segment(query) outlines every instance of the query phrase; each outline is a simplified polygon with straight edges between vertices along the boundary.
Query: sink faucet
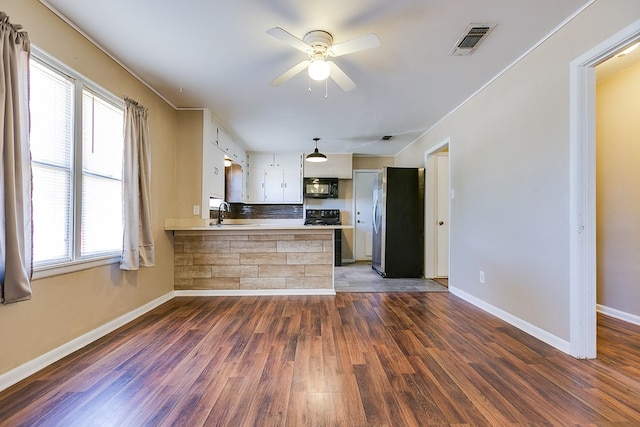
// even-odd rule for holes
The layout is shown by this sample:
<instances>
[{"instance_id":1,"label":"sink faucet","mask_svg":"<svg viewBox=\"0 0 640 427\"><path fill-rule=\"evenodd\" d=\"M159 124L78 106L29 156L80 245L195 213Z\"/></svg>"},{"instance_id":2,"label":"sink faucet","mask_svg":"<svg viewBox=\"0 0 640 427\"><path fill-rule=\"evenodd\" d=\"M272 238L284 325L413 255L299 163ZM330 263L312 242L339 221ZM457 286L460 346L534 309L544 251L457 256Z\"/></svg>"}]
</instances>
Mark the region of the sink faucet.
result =
<instances>
[{"instance_id":1,"label":"sink faucet","mask_svg":"<svg viewBox=\"0 0 640 427\"><path fill-rule=\"evenodd\" d=\"M220 224L223 222L222 211L223 206L228 213L230 210L230 206L228 202L224 201L220 203L220 204L218 207L218 216L217 223Z\"/></svg>"}]
</instances>

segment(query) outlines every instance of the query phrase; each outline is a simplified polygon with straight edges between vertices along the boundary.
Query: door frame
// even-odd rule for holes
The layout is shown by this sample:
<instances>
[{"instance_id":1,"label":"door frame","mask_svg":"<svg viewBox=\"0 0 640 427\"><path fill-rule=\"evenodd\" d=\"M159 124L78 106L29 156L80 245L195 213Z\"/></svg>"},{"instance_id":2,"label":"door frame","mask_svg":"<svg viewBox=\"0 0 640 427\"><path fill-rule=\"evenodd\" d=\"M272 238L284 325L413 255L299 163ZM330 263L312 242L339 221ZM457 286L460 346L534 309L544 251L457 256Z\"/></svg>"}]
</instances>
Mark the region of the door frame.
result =
<instances>
[{"instance_id":1,"label":"door frame","mask_svg":"<svg viewBox=\"0 0 640 427\"><path fill-rule=\"evenodd\" d=\"M596 321L597 302L596 295L596 174L596 114L595 110L596 88L595 67L628 45L640 40L640 19L633 23L572 61L570 67L570 231L570 355L579 358L595 358L597 354Z\"/></svg>"},{"instance_id":2,"label":"door frame","mask_svg":"<svg viewBox=\"0 0 640 427\"><path fill-rule=\"evenodd\" d=\"M448 148L449 154L449 174L448 191L450 195L448 199L449 206L448 225L449 223L448 233L449 237L448 254L448 275L451 276L451 235L452 231L451 222L451 174L451 150L450 137L448 137L424 152L425 180L425 193L424 198L425 202L424 211L424 225L425 229L424 238L424 276L427 278L434 278L436 273L437 251L437 240L435 236L437 226L433 220L430 225L427 220L427 215L428 209L433 210L437 194L434 183L426 182L427 172L427 160L445 148ZM434 188L431 192L429 189L430 185ZM431 231L427 233L427 227L430 227ZM451 282L449 276L449 284Z\"/></svg>"},{"instance_id":3,"label":"door frame","mask_svg":"<svg viewBox=\"0 0 640 427\"><path fill-rule=\"evenodd\" d=\"M352 201L353 223L353 262L356 262L357 258L357 245L358 243L356 237L357 236L356 229L356 183L355 174L360 172L365 173L381 173L381 169L353 169L352 191ZM372 205L373 203L373 195L372 197Z\"/></svg>"}]
</instances>

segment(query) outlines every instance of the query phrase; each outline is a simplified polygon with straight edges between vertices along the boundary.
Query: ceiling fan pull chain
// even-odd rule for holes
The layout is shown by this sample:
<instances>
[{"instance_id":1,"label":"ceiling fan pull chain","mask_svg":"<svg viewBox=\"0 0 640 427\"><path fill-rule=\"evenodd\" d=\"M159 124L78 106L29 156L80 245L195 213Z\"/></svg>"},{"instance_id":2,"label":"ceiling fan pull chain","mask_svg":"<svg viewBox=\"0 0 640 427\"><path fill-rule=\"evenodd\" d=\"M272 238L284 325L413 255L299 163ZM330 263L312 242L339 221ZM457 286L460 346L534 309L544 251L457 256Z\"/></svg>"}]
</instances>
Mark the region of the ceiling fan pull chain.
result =
<instances>
[{"instance_id":1,"label":"ceiling fan pull chain","mask_svg":"<svg viewBox=\"0 0 640 427\"><path fill-rule=\"evenodd\" d=\"M308 91L310 92L312 91L311 88L310 80L312 79L308 78Z\"/></svg>"},{"instance_id":2,"label":"ceiling fan pull chain","mask_svg":"<svg viewBox=\"0 0 640 427\"><path fill-rule=\"evenodd\" d=\"M325 99L329 98L328 97L328 82L327 84L328 79L325 79Z\"/></svg>"}]
</instances>

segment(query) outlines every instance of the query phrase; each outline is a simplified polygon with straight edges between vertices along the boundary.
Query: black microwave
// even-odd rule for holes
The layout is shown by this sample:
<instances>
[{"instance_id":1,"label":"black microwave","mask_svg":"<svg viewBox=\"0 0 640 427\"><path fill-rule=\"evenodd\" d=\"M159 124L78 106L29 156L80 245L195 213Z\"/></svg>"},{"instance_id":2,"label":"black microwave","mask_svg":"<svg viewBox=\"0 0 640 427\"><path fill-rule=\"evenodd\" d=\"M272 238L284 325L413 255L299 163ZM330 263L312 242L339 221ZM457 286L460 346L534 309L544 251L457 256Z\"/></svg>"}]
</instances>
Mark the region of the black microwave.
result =
<instances>
[{"instance_id":1,"label":"black microwave","mask_svg":"<svg viewBox=\"0 0 640 427\"><path fill-rule=\"evenodd\" d=\"M323 198L338 198L338 178L304 178L303 185L303 194L305 198L314 198L318 199Z\"/></svg>"}]
</instances>

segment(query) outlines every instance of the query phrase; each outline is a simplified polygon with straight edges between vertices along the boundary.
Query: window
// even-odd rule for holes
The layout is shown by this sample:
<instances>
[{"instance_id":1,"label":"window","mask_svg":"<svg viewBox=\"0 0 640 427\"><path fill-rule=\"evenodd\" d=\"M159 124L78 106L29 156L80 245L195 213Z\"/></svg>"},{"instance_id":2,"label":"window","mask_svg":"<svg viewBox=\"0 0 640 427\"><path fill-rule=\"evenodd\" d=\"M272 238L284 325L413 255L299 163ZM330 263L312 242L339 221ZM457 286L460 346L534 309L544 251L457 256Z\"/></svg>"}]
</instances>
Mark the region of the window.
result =
<instances>
[{"instance_id":1,"label":"window","mask_svg":"<svg viewBox=\"0 0 640 427\"><path fill-rule=\"evenodd\" d=\"M124 113L123 103L72 71L53 61L33 55L30 66L30 96L31 144L33 179L34 267L58 266L120 255L122 243L122 166Z\"/></svg>"}]
</instances>

